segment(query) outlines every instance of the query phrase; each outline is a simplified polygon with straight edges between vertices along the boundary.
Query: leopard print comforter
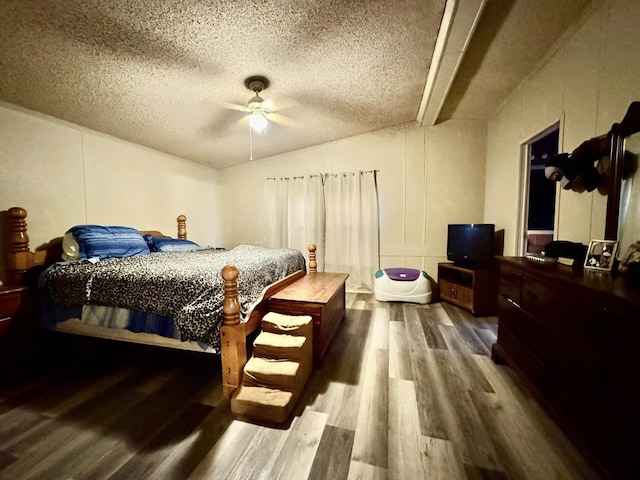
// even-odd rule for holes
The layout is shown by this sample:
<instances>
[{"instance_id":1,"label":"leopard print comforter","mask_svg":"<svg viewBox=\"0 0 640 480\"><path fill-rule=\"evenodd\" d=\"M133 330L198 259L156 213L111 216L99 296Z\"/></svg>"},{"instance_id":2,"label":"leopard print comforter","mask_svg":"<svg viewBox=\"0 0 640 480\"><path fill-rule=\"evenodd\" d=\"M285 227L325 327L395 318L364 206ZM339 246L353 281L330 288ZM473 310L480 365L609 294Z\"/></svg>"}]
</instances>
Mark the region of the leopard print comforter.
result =
<instances>
[{"instance_id":1,"label":"leopard print comforter","mask_svg":"<svg viewBox=\"0 0 640 480\"><path fill-rule=\"evenodd\" d=\"M224 265L236 265L240 271L238 286L241 311L243 316L266 286L296 271L305 269L305 259L301 252L293 249L270 249L246 245L242 245L228 251L211 249L183 252L155 253L124 258L105 259L93 264L86 261L57 263L45 271L41 280L43 287L47 289L54 303L64 306L91 304L112 306L167 315L173 318L184 339L194 340L206 343L218 351L220 346L219 328L223 322L223 280L220 273Z\"/></svg>"}]
</instances>

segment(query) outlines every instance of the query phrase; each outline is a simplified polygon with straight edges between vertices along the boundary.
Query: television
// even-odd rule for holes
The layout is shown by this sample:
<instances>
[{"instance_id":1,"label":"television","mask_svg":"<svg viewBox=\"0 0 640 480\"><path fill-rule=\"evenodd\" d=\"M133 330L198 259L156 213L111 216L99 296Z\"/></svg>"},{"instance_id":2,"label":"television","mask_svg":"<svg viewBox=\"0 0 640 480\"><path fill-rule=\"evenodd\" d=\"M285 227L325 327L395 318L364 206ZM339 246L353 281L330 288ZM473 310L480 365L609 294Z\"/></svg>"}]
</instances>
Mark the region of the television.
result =
<instances>
[{"instance_id":1,"label":"television","mask_svg":"<svg viewBox=\"0 0 640 480\"><path fill-rule=\"evenodd\" d=\"M493 260L495 224L448 224L447 251L447 259L454 262L455 265L467 268L488 268Z\"/></svg>"}]
</instances>

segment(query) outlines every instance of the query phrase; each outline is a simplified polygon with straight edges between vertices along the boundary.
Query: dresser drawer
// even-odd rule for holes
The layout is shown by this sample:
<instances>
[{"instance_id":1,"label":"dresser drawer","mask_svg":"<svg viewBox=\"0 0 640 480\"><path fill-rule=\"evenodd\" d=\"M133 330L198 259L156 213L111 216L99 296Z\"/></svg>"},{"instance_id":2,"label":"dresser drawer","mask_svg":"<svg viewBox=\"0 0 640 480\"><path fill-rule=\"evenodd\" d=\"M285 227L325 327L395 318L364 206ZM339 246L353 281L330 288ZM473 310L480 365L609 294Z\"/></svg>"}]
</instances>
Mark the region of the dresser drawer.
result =
<instances>
[{"instance_id":1,"label":"dresser drawer","mask_svg":"<svg viewBox=\"0 0 640 480\"><path fill-rule=\"evenodd\" d=\"M18 309L22 301L22 297L20 293L12 293L10 294L6 294L0 295L0 318L11 317Z\"/></svg>"},{"instance_id":2,"label":"dresser drawer","mask_svg":"<svg viewBox=\"0 0 640 480\"><path fill-rule=\"evenodd\" d=\"M500 326L504 325L524 343L533 354L534 354L546 365L559 368L566 362L566 348L562 343L558 336L535 318L520 309L512 308L510 312L507 307L503 305L500 309L501 314L500 319ZM504 298L499 301L504 302Z\"/></svg>"},{"instance_id":3,"label":"dresser drawer","mask_svg":"<svg viewBox=\"0 0 640 480\"><path fill-rule=\"evenodd\" d=\"M513 301L519 305L521 301L522 279L522 274L511 269L502 267L500 274L500 295Z\"/></svg>"},{"instance_id":4,"label":"dresser drawer","mask_svg":"<svg viewBox=\"0 0 640 480\"><path fill-rule=\"evenodd\" d=\"M453 303L458 303L464 305L471 305L473 302L473 290L445 280L440 280L440 294L442 298L449 300Z\"/></svg>"},{"instance_id":5,"label":"dresser drawer","mask_svg":"<svg viewBox=\"0 0 640 480\"><path fill-rule=\"evenodd\" d=\"M592 321L583 327L593 335L597 335L607 350L618 350L622 349L631 351L635 351L636 346L640 337L640 314L632 307L625 309L622 304L609 303L600 307L598 314L593 316Z\"/></svg>"},{"instance_id":6,"label":"dresser drawer","mask_svg":"<svg viewBox=\"0 0 640 480\"><path fill-rule=\"evenodd\" d=\"M519 339L519 335L513 332L505 326L501 326L498 335L499 344L507 358L507 363L520 373L536 392L547 400L559 397L564 389L564 383L562 379L555 374L551 368L550 368Z\"/></svg>"},{"instance_id":7,"label":"dresser drawer","mask_svg":"<svg viewBox=\"0 0 640 480\"><path fill-rule=\"evenodd\" d=\"M522 292L520 305L526 310L534 314L563 318L569 313L574 302L572 298L570 302L562 300L563 296L561 291L558 291L557 287L552 287L525 276L522 280Z\"/></svg>"},{"instance_id":8,"label":"dresser drawer","mask_svg":"<svg viewBox=\"0 0 640 480\"><path fill-rule=\"evenodd\" d=\"M595 298L585 292L579 296L574 292L564 290L524 276L522 282L521 307L544 322L554 331L572 334L579 333L585 320L592 317L602 309L602 304Z\"/></svg>"}]
</instances>

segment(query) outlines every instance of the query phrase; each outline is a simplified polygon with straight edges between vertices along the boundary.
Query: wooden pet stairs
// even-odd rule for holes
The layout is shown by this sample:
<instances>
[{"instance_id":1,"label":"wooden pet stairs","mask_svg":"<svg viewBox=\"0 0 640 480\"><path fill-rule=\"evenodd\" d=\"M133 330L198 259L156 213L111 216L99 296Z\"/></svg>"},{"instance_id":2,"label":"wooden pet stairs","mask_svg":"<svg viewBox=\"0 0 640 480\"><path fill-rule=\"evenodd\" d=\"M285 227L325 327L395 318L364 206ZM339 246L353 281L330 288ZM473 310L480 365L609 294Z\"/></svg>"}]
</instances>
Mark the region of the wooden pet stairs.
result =
<instances>
[{"instance_id":1,"label":"wooden pet stairs","mask_svg":"<svg viewBox=\"0 0 640 480\"><path fill-rule=\"evenodd\" d=\"M311 371L313 358L312 326L312 317L308 315L287 315L273 312L269 312L262 319L262 332L256 337L253 347L253 355L244 367L242 383L233 395L231 401L231 411L238 416L257 423L274 424L285 424L290 418L293 410Z\"/></svg>"}]
</instances>

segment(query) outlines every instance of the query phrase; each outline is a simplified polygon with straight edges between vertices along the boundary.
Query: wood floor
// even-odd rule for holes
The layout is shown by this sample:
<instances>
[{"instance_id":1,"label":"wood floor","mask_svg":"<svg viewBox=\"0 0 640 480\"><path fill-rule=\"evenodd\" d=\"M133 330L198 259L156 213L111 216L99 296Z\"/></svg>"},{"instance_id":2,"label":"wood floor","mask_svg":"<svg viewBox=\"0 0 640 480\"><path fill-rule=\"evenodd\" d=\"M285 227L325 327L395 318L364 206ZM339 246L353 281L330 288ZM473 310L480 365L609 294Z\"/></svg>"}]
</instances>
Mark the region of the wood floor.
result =
<instances>
[{"instance_id":1,"label":"wood floor","mask_svg":"<svg viewBox=\"0 0 640 480\"><path fill-rule=\"evenodd\" d=\"M90 339L51 338L40 369L27 369L19 375L5 375L0 390L0 476L3 480L35 478L58 479L308 479L585 479L598 478L521 384L509 367L494 365L488 355L497 333L496 317L475 317L446 303L419 305L376 302L371 295L347 294L348 314L322 365L313 372L288 429L274 429L234 420L221 392L218 358L209 356L112 343ZM0 368L20 371L19 365L2 363Z\"/></svg>"}]
</instances>

